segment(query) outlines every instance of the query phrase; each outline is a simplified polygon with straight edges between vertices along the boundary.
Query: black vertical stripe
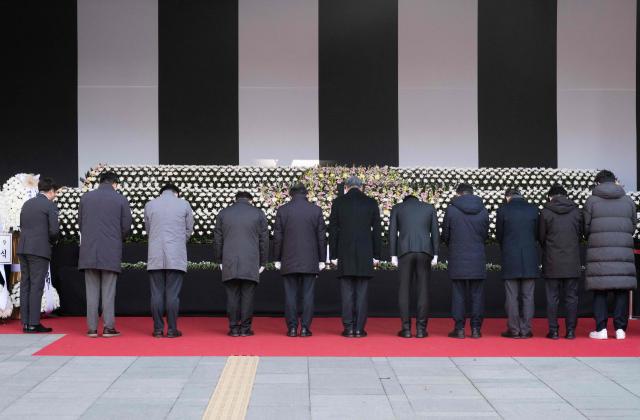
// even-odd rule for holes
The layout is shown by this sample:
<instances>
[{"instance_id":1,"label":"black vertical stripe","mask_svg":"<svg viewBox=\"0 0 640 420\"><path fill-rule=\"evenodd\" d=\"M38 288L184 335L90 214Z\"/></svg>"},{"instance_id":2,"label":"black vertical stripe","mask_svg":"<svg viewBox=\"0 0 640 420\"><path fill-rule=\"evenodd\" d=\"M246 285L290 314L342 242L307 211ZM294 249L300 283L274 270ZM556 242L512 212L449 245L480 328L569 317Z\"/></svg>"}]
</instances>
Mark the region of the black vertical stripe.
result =
<instances>
[{"instance_id":1,"label":"black vertical stripe","mask_svg":"<svg viewBox=\"0 0 640 420\"><path fill-rule=\"evenodd\" d=\"M238 164L239 155L238 114L238 0L159 0L159 161L164 164Z\"/></svg>"},{"instance_id":2,"label":"black vertical stripe","mask_svg":"<svg viewBox=\"0 0 640 420\"><path fill-rule=\"evenodd\" d=\"M342 164L373 165L398 165L398 72L397 67L398 45L398 0L319 0L319 154L321 160L330 160Z\"/></svg>"},{"instance_id":3,"label":"black vertical stripe","mask_svg":"<svg viewBox=\"0 0 640 420\"><path fill-rule=\"evenodd\" d=\"M0 3L0 36L2 45L4 74L0 96L0 183L19 172L37 173L53 177L59 182L72 186L78 185L77 85L77 11L75 0L55 1L11 0Z\"/></svg>"},{"instance_id":4,"label":"black vertical stripe","mask_svg":"<svg viewBox=\"0 0 640 420\"><path fill-rule=\"evenodd\" d=\"M479 166L510 167L520 166L529 167L557 167L556 33L557 29L557 0L478 0L478 94Z\"/></svg>"},{"instance_id":5,"label":"black vertical stripe","mask_svg":"<svg viewBox=\"0 0 640 420\"><path fill-rule=\"evenodd\" d=\"M640 28L640 2L637 2L636 7L636 165L637 177L636 190L640 190L640 98L638 88L640 85L640 64L638 58L640 55L640 36L638 32Z\"/></svg>"}]
</instances>

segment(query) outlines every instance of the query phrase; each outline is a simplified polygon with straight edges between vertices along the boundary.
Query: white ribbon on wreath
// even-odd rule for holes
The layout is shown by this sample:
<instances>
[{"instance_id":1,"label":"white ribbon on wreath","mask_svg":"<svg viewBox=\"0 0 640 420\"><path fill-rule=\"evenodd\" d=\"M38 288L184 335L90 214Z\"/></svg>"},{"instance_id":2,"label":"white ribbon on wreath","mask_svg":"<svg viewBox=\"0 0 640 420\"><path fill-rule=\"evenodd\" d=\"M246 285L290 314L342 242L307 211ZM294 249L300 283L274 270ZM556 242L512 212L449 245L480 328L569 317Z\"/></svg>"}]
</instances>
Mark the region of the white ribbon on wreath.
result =
<instances>
[{"instance_id":1,"label":"white ribbon on wreath","mask_svg":"<svg viewBox=\"0 0 640 420\"><path fill-rule=\"evenodd\" d=\"M0 274L2 277L3 283L0 287L0 318L4 319L10 317L13 311L13 305L11 301L10 296L8 289L8 283L5 272L5 269L3 265L0 265Z\"/></svg>"}]
</instances>

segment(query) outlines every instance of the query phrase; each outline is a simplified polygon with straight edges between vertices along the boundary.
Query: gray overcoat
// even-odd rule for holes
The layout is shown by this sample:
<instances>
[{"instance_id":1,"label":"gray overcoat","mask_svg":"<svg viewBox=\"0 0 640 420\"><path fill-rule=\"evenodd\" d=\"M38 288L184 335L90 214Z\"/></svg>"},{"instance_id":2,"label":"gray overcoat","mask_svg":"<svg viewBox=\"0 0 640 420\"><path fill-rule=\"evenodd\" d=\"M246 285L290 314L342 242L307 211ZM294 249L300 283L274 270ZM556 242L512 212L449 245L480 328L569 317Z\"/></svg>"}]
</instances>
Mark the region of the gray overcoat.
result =
<instances>
[{"instance_id":1,"label":"gray overcoat","mask_svg":"<svg viewBox=\"0 0 640 420\"><path fill-rule=\"evenodd\" d=\"M193 212L188 202L176 196L173 191L167 190L158 197L148 202L145 207L144 212L145 227L148 237L148 249L147 270L170 270L187 271L187 249L186 244L193 232L194 220Z\"/></svg>"}]
</instances>

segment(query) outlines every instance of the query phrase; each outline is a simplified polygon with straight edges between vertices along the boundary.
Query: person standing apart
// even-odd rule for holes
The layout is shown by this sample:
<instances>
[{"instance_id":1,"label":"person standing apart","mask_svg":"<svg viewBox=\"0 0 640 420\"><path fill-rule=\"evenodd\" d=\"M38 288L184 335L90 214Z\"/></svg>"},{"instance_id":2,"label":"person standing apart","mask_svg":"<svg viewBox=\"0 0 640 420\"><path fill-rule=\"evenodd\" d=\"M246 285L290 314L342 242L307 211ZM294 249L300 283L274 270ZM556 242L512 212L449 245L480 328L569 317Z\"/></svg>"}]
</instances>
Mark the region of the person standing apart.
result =
<instances>
[{"instance_id":1,"label":"person standing apart","mask_svg":"<svg viewBox=\"0 0 640 420\"><path fill-rule=\"evenodd\" d=\"M506 295L506 310L508 318L508 329L500 335L509 338L531 338L533 334L531 328L531 321L534 315L534 301L535 279L539 277L539 259L537 246L538 228L538 211L536 207L525 200L518 190L513 188L507 190L505 194L506 203L498 209L496 222L496 236L501 247L502 257L502 274L504 282ZM523 302L520 310L519 299Z\"/></svg>"},{"instance_id":2,"label":"person standing apart","mask_svg":"<svg viewBox=\"0 0 640 420\"><path fill-rule=\"evenodd\" d=\"M443 242L448 246L448 271L452 284L452 313L454 321L454 329L447 335L452 338L465 339L465 330L466 292L468 287L471 303L471 338L482 338L481 329L483 320L485 299L484 290L484 285L486 278L486 258L485 243L488 237L489 219L488 213L481 198L473 194L473 186L462 182L456 189L457 196L453 198L446 210L443 222L442 233Z\"/></svg>"},{"instance_id":3,"label":"person standing apart","mask_svg":"<svg viewBox=\"0 0 640 420\"><path fill-rule=\"evenodd\" d=\"M341 282L343 337L356 338L366 337L365 327L367 319L368 282L373 275L374 268L379 262L381 250L381 232L380 211L376 200L365 195L362 189L364 184L357 176L350 176L345 183L345 194L334 199L331 208L329 228L329 236L330 256L333 264L337 266L337 275Z\"/></svg>"},{"instance_id":4,"label":"person standing apart","mask_svg":"<svg viewBox=\"0 0 640 420\"><path fill-rule=\"evenodd\" d=\"M166 310L168 328L167 333L168 338L180 337L182 333L177 328L177 321L179 310L179 296L182 286L184 275L187 270L187 251L186 244L193 232L194 222L193 210L186 200L179 198L179 188L172 184L165 184L160 191L160 196L148 202L144 210L145 226L148 236L148 255L147 268L150 277L151 309L154 324L153 336L158 338L164 335L164 321L163 317Z\"/></svg>"},{"instance_id":5,"label":"person standing apart","mask_svg":"<svg viewBox=\"0 0 640 420\"><path fill-rule=\"evenodd\" d=\"M52 328L45 327L40 322L42 297L51 257L51 245L56 239L59 233L58 208L53 201L60 187L50 178L41 178L38 183L38 194L23 204L20 215L20 235L17 250L20 262L21 277L20 284L20 313L24 333L46 333L51 332Z\"/></svg>"},{"instance_id":6,"label":"person standing apart","mask_svg":"<svg viewBox=\"0 0 640 420\"><path fill-rule=\"evenodd\" d=\"M588 241L586 259L586 289L594 292L593 303L596 329L588 334L591 339L608 339L607 327L608 317L607 298L610 293L614 295L614 316L613 323L617 339L625 339L628 320L628 291L637 287L633 237L637 223L636 206L632 199L626 195L623 187L619 185L615 176L611 171L602 170L595 177L596 185L584 206L584 228Z\"/></svg>"},{"instance_id":7,"label":"person standing apart","mask_svg":"<svg viewBox=\"0 0 640 420\"><path fill-rule=\"evenodd\" d=\"M254 334L251 328L252 323L255 288L259 282L259 276L263 271L268 259L269 244L267 220L263 211L253 206L252 201L253 197L249 192L237 192L235 203L220 211L216 219L213 238L214 252L214 260L221 265L222 277L227 293L227 309L229 320L229 335L233 337L243 336L250 336Z\"/></svg>"},{"instance_id":8,"label":"person standing apart","mask_svg":"<svg viewBox=\"0 0 640 420\"><path fill-rule=\"evenodd\" d=\"M94 338L98 336L99 308L102 299L102 313L104 324L102 337L118 337L121 333L115 329L115 306L116 284L118 276L121 271L123 241L131 229L132 217L128 201L125 197L116 191L118 180L117 174L111 171L107 171L100 174L98 188L83 195L80 201L78 213L80 242L78 269L84 271L86 288L88 336Z\"/></svg>"},{"instance_id":9,"label":"person standing apart","mask_svg":"<svg viewBox=\"0 0 640 420\"><path fill-rule=\"evenodd\" d=\"M401 321L401 329L397 335L404 338L411 338L410 292L412 279L415 278L417 293L416 338L424 338L428 336L427 328L428 316L428 286L431 270L431 265L436 265L439 242L439 229L436 210L433 205L421 202L417 197L410 195L401 203L394 205L391 211L389 234L390 251L393 266L399 267L399 277L400 281L398 297Z\"/></svg>"},{"instance_id":10,"label":"person standing apart","mask_svg":"<svg viewBox=\"0 0 640 420\"><path fill-rule=\"evenodd\" d=\"M581 276L580 247L580 241L582 237L582 212L575 203L567 198L567 191L560 185L556 184L549 189L548 196L549 201L545 204L540 214L539 225L539 239L542 249L542 271L545 283L547 302L547 313L549 328L547 339L559 339L559 327L557 318L560 292L564 289L566 313L566 339L574 339L577 320L579 280Z\"/></svg>"},{"instance_id":11,"label":"person standing apart","mask_svg":"<svg viewBox=\"0 0 640 420\"><path fill-rule=\"evenodd\" d=\"M321 208L307 200L307 188L302 184L296 184L291 187L289 192L291 200L278 208L276 215L273 242L273 249L276 268L280 270L283 277L285 296L285 316L289 337L296 337L298 333L298 292L302 293L302 311L300 337L308 337L312 335L310 328L314 311L314 285L319 272L325 268L326 252L326 228Z\"/></svg>"}]
</instances>

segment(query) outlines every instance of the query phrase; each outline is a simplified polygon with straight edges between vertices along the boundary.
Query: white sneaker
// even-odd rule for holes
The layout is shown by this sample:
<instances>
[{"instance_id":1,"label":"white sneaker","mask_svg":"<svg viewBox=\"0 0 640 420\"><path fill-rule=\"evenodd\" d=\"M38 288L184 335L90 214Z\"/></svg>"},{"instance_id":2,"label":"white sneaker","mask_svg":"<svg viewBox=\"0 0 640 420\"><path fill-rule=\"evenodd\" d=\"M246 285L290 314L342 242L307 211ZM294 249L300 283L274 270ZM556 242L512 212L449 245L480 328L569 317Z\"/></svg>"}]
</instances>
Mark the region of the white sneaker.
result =
<instances>
[{"instance_id":1,"label":"white sneaker","mask_svg":"<svg viewBox=\"0 0 640 420\"><path fill-rule=\"evenodd\" d=\"M601 340L605 340L608 339L608 333L606 328L599 331L593 331L589 333L589 338Z\"/></svg>"},{"instance_id":2,"label":"white sneaker","mask_svg":"<svg viewBox=\"0 0 640 420\"><path fill-rule=\"evenodd\" d=\"M621 340L622 340L626 338L626 334L624 330L620 329L617 329L616 332L616 339Z\"/></svg>"}]
</instances>

